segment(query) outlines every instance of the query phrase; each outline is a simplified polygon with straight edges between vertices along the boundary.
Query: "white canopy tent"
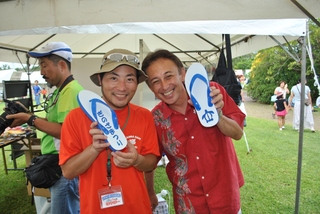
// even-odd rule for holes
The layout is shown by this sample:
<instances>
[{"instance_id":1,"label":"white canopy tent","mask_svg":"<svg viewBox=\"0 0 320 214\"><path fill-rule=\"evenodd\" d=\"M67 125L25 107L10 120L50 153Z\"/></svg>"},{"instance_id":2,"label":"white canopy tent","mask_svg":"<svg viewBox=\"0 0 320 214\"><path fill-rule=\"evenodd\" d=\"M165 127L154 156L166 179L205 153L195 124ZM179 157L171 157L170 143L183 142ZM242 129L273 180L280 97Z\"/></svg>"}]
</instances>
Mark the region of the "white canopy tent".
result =
<instances>
[{"instance_id":1,"label":"white canopy tent","mask_svg":"<svg viewBox=\"0 0 320 214\"><path fill-rule=\"evenodd\" d=\"M184 0L177 2L168 0L153 2L145 0L132 1L124 0L118 3L101 0L53 0L0 0L0 61L35 64L35 59L27 57L26 52L32 50L37 49L51 41L62 41L66 43L72 48L74 57L73 70L74 75L84 87L91 89L98 93L98 89L87 79L91 72L99 68L101 59L104 53L116 47L128 49L138 54L142 60L144 49L153 50L160 48L167 49L175 54L188 66L193 62L199 62L206 65L208 71L216 64L220 49L223 44L221 34L230 34L232 56L235 57L243 55L269 47L278 45L275 40L282 44L306 35L306 14L315 14L316 17L320 16L320 12L316 9L320 4L319 0L302 0L298 2L293 0L272 0L268 1L260 0L211 0L213 1L203 0L198 1Z\"/></svg>"},{"instance_id":2,"label":"white canopy tent","mask_svg":"<svg viewBox=\"0 0 320 214\"><path fill-rule=\"evenodd\" d=\"M0 74L0 81L2 82L4 80L9 81L7 80L11 80L12 74L16 71L14 70L3 70L5 71L1 71Z\"/></svg>"},{"instance_id":3,"label":"white canopy tent","mask_svg":"<svg viewBox=\"0 0 320 214\"><path fill-rule=\"evenodd\" d=\"M34 83L35 80L38 80L39 84L41 84L45 85L46 83L47 82L43 79L41 73L40 75L40 71L35 71L30 74L28 78L28 74L24 72L20 72L15 70L10 69L8 70L2 70L0 73L0 82L2 82L2 80L10 81L11 80L30 80L31 83ZM20 73L16 75L13 74L16 73Z\"/></svg>"},{"instance_id":4,"label":"white canopy tent","mask_svg":"<svg viewBox=\"0 0 320 214\"><path fill-rule=\"evenodd\" d=\"M120 23L89 26L57 27L53 29L38 29L36 34L31 34L35 29L8 32L4 31L0 32L0 61L18 62L19 58L24 63L27 61L26 56L27 51L38 48L51 41L63 41L69 45L73 51L74 58L97 58L101 59L104 53L113 48L116 47L129 49L138 54L140 53L140 45L139 40L143 40L150 50L161 48L167 49L173 52L188 66L192 62L201 62L204 64L211 64L215 63L222 44L221 34L231 34L232 50L233 57L244 55L265 48L277 45L268 35L273 35L281 44L287 41L281 36L286 35L288 41L295 39L306 34L306 23L305 19L284 19L276 20L270 19L268 20L240 20L220 21L183 21L185 22L155 23L148 22L142 23ZM76 29L82 29L79 33Z\"/></svg>"},{"instance_id":5,"label":"white canopy tent","mask_svg":"<svg viewBox=\"0 0 320 214\"><path fill-rule=\"evenodd\" d=\"M75 58L97 58L101 59L103 54L114 47L129 49L137 54L141 52L139 40L143 40L151 51L160 48L165 48L176 54L187 66L192 62L198 61L204 64L214 64L222 43L221 34L231 34L232 53L233 57L240 56L260 49L278 45L267 35L272 35L282 43L286 42L283 36L289 41L305 35L305 18L312 16L319 17L319 0L271 0L267 1L261 0L204 0L194 1L188 0L174 1L168 0L156 1L140 0L134 1L124 0L120 2L97 0L0 0L0 61L27 63L26 52L40 47L50 41L64 41L72 48Z\"/></svg>"},{"instance_id":6,"label":"white canopy tent","mask_svg":"<svg viewBox=\"0 0 320 214\"><path fill-rule=\"evenodd\" d=\"M164 48L176 54L187 66L192 62L199 62L211 65L216 62L217 54L222 46L221 34L230 34L233 57L243 55L261 49L277 45L268 35L274 36L281 44L308 34L306 18L312 19L316 24L320 26L315 17L320 17L320 0L196 0L182 0L178 1L166 0L157 1L143 0L129 0L115 1L91 0L0 0L0 61L29 63L33 64L34 60L27 57L25 52L36 49L51 41L62 41L70 45L74 53L73 71L76 78L87 88L89 74L98 69L103 54L113 48L126 48L138 54L143 58L144 44L152 51L158 48ZM299 190L302 154L303 131L299 134L299 146L296 214L299 209ZM303 48L301 77L303 83L305 72L305 42ZM303 120L299 126L303 128ZM302 104L301 112L305 111Z\"/></svg>"}]
</instances>

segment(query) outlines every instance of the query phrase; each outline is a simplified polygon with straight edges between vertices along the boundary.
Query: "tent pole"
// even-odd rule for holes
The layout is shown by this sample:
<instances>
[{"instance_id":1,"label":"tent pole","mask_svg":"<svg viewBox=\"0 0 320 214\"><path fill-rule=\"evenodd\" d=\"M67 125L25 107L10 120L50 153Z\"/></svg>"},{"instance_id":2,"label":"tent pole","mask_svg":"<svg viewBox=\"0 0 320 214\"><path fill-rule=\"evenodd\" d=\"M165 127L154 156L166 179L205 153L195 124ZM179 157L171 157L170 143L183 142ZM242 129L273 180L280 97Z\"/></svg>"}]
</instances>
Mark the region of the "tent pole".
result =
<instances>
[{"instance_id":1,"label":"tent pole","mask_svg":"<svg viewBox=\"0 0 320 214\"><path fill-rule=\"evenodd\" d=\"M299 208L300 190L301 178L302 158L303 145L304 125L304 110L305 104L304 106L305 99L305 95L304 97L305 91L305 84L306 79L305 75L306 71L306 36L303 37L302 47L302 51L301 70L301 91L300 112L300 119L299 134L299 138L298 159L297 172L296 189L295 210L295 214L299 214ZM308 32L308 26L307 24L307 28L306 32Z\"/></svg>"},{"instance_id":2,"label":"tent pole","mask_svg":"<svg viewBox=\"0 0 320 214\"><path fill-rule=\"evenodd\" d=\"M298 56L294 56L287 48L284 48L286 47L282 44L271 35L268 36L279 45L286 53L292 57L295 61L300 62L300 60ZM292 46L291 48L290 44L287 45L292 49Z\"/></svg>"},{"instance_id":3,"label":"tent pole","mask_svg":"<svg viewBox=\"0 0 320 214\"><path fill-rule=\"evenodd\" d=\"M28 54L26 54L26 56L27 62L26 60L27 68L26 72L27 74L29 82L30 80L30 73L31 75L30 68L30 63L29 58L30 58Z\"/></svg>"},{"instance_id":4,"label":"tent pole","mask_svg":"<svg viewBox=\"0 0 320 214\"><path fill-rule=\"evenodd\" d=\"M307 10L299 3L298 4L297 0L292 0L290 1L294 4L304 13L320 27L320 22Z\"/></svg>"}]
</instances>

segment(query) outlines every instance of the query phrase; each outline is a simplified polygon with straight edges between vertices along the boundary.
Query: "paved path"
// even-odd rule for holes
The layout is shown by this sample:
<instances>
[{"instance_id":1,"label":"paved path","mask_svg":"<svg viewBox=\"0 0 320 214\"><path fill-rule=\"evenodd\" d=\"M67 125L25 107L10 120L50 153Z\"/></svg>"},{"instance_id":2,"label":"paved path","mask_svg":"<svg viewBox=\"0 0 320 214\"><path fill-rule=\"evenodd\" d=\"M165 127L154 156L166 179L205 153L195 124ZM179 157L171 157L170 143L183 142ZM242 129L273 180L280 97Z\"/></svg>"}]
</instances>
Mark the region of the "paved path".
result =
<instances>
[{"instance_id":1,"label":"paved path","mask_svg":"<svg viewBox=\"0 0 320 214\"><path fill-rule=\"evenodd\" d=\"M244 100L245 106L247 113L248 116L257 118L261 118L270 120L274 120L276 124L277 120L278 119L273 119L272 115L273 111L273 106L269 104L264 104L258 103L253 100L244 93ZM315 130L320 131L320 113L318 112L313 113L314 118L315 126L314 125ZM292 127L293 115L293 110L290 110L286 117L286 124L287 128Z\"/></svg>"}]
</instances>

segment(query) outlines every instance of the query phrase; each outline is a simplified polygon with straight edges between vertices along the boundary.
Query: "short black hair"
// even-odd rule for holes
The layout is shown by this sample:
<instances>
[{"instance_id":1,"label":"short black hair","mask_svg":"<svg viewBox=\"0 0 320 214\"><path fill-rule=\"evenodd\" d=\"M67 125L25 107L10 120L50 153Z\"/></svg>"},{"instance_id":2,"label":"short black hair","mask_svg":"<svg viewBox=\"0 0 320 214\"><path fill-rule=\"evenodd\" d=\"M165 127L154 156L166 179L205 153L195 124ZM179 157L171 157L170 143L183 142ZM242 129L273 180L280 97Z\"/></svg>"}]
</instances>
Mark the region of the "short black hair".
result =
<instances>
[{"instance_id":1,"label":"short black hair","mask_svg":"<svg viewBox=\"0 0 320 214\"><path fill-rule=\"evenodd\" d=\"M50 54L52 55L48 55L47 58L51 61L56 65L57 65L60 60L64 60L62 61L66 62L67 65L69 70L71 71L71 65L70 61L67 60L62 57L59 56L54 54Z\"/></svg>"},{"instance_id":2,"label":"short black hair","mask_svg":"<svg viewBox=\"0 0 320 214\"><path fill-rule=\"evenodd\" d=\"M157 50L149 53L143 61L142 64L142 71L143 71L147 74L146 70L153 62L161 58L171 60L178 68L180 74L181 72L183 67L184 67L182 63L178 57L169 51L164 49L159 49Z\"/></svg>"}]
</instances>

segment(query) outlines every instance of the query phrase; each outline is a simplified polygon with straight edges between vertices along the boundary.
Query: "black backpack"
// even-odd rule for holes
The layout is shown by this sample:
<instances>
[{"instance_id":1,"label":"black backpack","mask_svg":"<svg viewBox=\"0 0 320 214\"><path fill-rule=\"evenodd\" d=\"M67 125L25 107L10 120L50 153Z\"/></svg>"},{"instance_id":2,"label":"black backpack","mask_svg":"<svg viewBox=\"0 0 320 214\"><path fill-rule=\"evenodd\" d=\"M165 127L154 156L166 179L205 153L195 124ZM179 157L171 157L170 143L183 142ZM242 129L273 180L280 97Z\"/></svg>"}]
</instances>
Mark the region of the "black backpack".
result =
<instances>
[{"instance_id":1,"label":"black backpack","mask_svg":"<svg viewBox=\"0 0 320 214\"><path fill-rule=\"evenodd\" d=\"M230 54L230 60L228 60L229 66L229 68L227 67L226 60L224 53L224 48L222 47L219 58L218 65L212 78L212 81L214 81L218 83L223 86L229 95L235 102L238 105L240 105L242 100L241 96L241 92L242 88L240 82L238 81L234 71L232 68L231 58ZM227 50L227 55L228 53L228 48ZM231 49L230 52L231 53Z\"/></svg>"}]
</instances>

